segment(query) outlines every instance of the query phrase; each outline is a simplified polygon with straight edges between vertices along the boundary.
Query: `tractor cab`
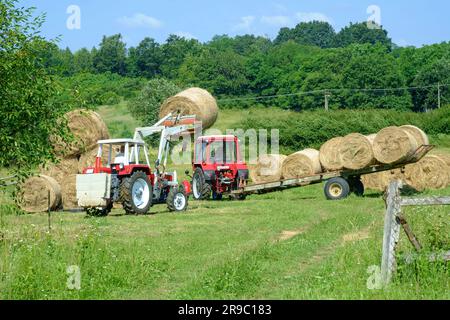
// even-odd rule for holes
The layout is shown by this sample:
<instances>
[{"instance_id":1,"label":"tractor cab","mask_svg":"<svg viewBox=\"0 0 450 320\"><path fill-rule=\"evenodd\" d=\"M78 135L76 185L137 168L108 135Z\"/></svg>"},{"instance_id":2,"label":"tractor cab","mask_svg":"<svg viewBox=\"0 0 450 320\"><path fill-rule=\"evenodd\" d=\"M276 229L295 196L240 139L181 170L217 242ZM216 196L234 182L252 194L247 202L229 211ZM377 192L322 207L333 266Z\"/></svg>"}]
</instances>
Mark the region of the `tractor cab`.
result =
<instances>
[{"instance_id":1,"label":"tractor cab","mask_svg":"<svg viewBox=\"0 0 450 320\"><path fill-rule=\"evenodd\" d=\"M221 200L223 195L246 185L249 177L249 171L246 164L242 159L239 146L239 140L236 136L228 135L216 136L203 136L198 138L195 143L194 151L192 191L195 199L200 200L208 199L212 196L214 200Z\"/></svg>"},{"instance_id":2,"label":"tractor cab","mask_svg":"<svg viewBox=\"0 0 450 320\"><path fill-rule=\"evenodd\" d=\"M146 173L149 177L151 181L153 181L149 161L148 151L144 142L131 139L113 139L111 140L102 140L98 142L98 152L96 157L95 166L84 169L84 174L104 173L121 175L128 175L135 171L139 170Z\"/></svg>"}]
</instances>

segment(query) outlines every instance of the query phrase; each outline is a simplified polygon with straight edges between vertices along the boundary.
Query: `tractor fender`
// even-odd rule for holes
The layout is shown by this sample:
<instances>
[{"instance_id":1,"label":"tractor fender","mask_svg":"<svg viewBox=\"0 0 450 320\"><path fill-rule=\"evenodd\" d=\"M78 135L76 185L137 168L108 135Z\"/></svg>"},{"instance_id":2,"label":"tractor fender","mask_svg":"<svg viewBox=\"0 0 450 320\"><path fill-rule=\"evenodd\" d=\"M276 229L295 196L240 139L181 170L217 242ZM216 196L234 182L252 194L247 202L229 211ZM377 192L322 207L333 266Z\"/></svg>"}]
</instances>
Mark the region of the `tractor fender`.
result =
<instances>
[{"instance_id":1,"label":"tractor fender","mask_svg":"<svg viewBox=\"0 0 450 320\"><path fill-rule=\"evenodd\" d=\"M192 190L191 183L189 181L185 180L182 183L182 185L187 195L188 195L192 194Z\"/></svg>"}]
</instances>

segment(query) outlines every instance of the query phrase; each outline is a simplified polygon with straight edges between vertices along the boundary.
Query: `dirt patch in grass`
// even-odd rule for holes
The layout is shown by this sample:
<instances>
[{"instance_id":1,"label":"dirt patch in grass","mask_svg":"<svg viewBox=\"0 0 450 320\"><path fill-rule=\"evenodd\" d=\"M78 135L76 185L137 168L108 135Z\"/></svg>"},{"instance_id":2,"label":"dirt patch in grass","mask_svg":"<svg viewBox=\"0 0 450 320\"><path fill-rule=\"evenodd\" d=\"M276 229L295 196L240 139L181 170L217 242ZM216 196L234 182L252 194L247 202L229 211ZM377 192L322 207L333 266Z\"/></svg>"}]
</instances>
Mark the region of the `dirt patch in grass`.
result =
<instances>
[{"instance_id":1,"label":"dirt patch in grass","mask_svg":"<svg viewBox=\"0 0 450 320\"><path fill-rule=\"evenodd\" d=\"M370 230L372 226L369 226L365 228L356 232L345 234L342 238L342 244L351 243L364 240L369 238L370 236Z\"/></svg>"}]
</instances>

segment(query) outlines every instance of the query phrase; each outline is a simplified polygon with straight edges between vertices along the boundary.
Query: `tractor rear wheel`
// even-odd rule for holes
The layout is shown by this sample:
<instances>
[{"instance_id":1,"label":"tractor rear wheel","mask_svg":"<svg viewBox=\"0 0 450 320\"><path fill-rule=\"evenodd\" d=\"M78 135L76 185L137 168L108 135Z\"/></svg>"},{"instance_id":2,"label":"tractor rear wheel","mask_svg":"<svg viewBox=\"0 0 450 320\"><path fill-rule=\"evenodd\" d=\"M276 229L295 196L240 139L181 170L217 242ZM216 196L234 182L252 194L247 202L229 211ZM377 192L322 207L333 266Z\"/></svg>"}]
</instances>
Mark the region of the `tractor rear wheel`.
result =
<instances>
[{"instance_id":1,"label":"tractor rear wheel","mask_svg":"<svg viewBox=\"0 0 450 320\"><path fill-rule=\"evenodd\" d=\"M181 184L180 186L171 188L168 195L166 200L169 211L174 212L179 212L186 211L188 206L188 197L184 188Z\"/></svg>"},{"instance_id":2,"label":"tractor rear wheel","mask_svg":"<svg viewBox=\"0 0 450 320\"><path fill-rule=\"evenodd\" d=\"M202 169L200 168L196 168L194 172L192 184L192 188L193 196L195 200L206 200L210 198L211 196L212 189L210 184L206 182L204 174Z\"/></svg>"},{"instance_id":3,"label":"tractor rear wheel","mask_svg":"<svg viewBox=\"0 0 450 320\"><path fill-rule=\"evenodd\" d=\"M131 177L124 178L120 186L120 199L122 203L123 207L127 214L131 214L138 215L147 214L149 210L152 205L152 201L153 195L151 182L150 181L145 173L141 171L137 171L131 175Z\"/></svg>"}]
</instances>

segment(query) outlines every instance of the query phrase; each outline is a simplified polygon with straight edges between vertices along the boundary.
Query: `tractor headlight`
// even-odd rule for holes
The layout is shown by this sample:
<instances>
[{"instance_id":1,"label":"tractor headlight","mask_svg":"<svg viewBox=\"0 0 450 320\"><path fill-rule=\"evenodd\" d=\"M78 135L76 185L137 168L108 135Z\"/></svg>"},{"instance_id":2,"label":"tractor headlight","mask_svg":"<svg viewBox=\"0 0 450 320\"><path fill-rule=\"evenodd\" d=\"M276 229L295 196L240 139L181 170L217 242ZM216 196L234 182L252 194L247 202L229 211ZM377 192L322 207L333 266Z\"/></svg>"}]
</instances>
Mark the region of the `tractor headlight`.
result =
<instances>
[{"instance_id":1,"label":"tractor headlight","mask_svg":"<svg viewBox=\"0 0 450 320\"><path fill-rule=\"evenodd\" d=\"M93 174L94 173L94 169L90 168L92 169L87 169L85 173L88 174Z\"/></svg>"},{"instance_id":2,"label":"tractor headlight","mask_svg":"<svg viewBox=\"0 0 450 320\"><path fill-rule=\"evenodd\" d=\"M123 170L125 166L124 165L122 162L119 167L120 167L120 170Z\"/></svg>"}]
</instances>

